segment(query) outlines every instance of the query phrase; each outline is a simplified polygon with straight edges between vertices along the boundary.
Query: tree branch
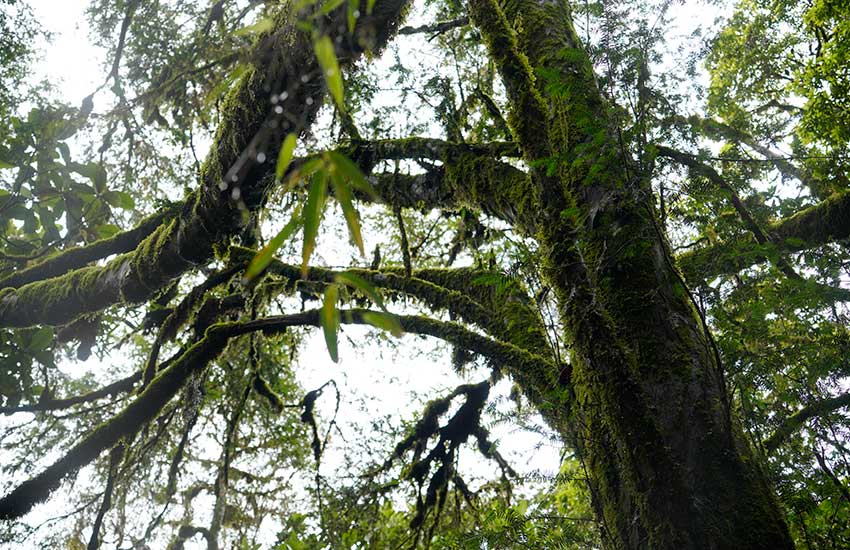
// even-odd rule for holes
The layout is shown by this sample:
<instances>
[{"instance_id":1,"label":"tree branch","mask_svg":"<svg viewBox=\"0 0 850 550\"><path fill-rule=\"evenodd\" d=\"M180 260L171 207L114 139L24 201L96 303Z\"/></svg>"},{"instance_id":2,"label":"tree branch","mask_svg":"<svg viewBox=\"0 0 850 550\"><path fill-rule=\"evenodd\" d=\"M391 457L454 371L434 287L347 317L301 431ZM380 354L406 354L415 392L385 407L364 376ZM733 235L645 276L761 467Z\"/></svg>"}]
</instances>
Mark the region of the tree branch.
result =
<instances>
[{"instance_id":1,"label":"tree branch","mask_svg":"<svg viewBox=\"0 0 850 550\"><path fill-rule=\"evenodd\" d=\"M450 30L468 25L469 23L469 16L463 16L452 20L423 25L417 27L405 26L399 30L399 35L405 35L420 34L420 33L437 35L442 34Z\"/></svg>"},{"instance_id":2,"label":"tree branch","mask_svg":"<svg viewBox=\"0 0 850 550\"><path fill-rule=\"evenodd\" d=\"M850 238L850 190L833 195L829 198L772 224L766 228L766 232L772 236L777 250L781 253L797 252ZM721 243L684 253L677 257L678 264L689 281L708 280L716 276L736 273L754 264L767 261L769 256L768 251L754 241L736 241Z\"/></svg>"},{"instance_id":3,"label":"tree branch","mask_svg":"<svg viewBox=\"0 0 850 550\"><path fill-rule=\"evenodd\" d=\"M82 395L60 399L46 399L33 404L21 405L14 407L0 407L0 414L8 415L23 412L34 412L66 409L78 404L94 401L110 395L130 392L136 383L141 379L142 373L138 371L131 375L94 391Z\"/></svg>"},{"instance_id":4,"label":"tree branch","mask_svg":"<svg viewBox=\"0 0 850 550\"><path fill-rule=\"evenodd\" d=\"M786 439L799 429L810 419L817 416L823 416L838 410L842 408L850 406L850 392L847 392L834 397L824 399L810 403L794 414L786 418L776 429L770 437L763 442L763 446L767 454L771 454L779 448Z\"/></svg>"},{"instance_id":5,"label":"tree branch","mask_svg":"<svg viewBox=\"0 0 850 550\"><path fill-rule=\"evenodd\" d=\"M694 156L678 151L662 145L655 145L658 156L667 157L687 167L696 173L703 176L728 195L730 201L747 228L754 236L759 245L765 247L775 244L769 236L764 233L736 192L714 168L697 160ZM790 279L800 279L800 275L796 273L792 267L784 257L777 255L774 261L775 265Z\"/></svg>"},{"instance_id":6,"label":"tree branch","mask_svg":"<svg viewBox=\"0 0 850 550\"><path fill-rule=\"evenodd\" d=\"M134 228L105 239L98 240L88 245L63 251L45 260L25 269L17 271L0 281L0 289L9 287L18 288L29 283L59 276L98 260L114 254L120 254L135 249L141 241L166 222L179 211L181 205L177 203L162 210L143 220Z\"/></svg>"}]
</instances>

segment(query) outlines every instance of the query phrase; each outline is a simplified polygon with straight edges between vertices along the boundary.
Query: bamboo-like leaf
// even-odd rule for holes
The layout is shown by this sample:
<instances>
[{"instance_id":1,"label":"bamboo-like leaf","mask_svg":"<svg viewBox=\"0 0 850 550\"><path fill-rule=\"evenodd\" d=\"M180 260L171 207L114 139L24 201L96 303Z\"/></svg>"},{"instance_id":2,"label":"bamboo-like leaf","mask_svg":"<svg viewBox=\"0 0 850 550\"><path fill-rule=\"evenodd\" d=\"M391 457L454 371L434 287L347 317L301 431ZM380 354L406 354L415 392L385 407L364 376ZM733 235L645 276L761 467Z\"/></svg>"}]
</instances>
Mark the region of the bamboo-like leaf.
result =
<instances>
[{"instance_id":1,"label":"bamboo-like leaf","mask_svg":"<svg viewBox=\"0 0 850 550\"><path fill-rule=\"evenodd\" d=\"M315 244L321 218L324 208L326 198L327 176L326 170L322 169L318 169L313 175L309 188L307 200L303 211L304 237L302 252L302 275L306 277L308 262L315 248Z\"/></svg>"},{"instance_id":2,"label":"bamboo-like leaf","mask_svg":"<svg viewBox=\"0 0 850 550\"><path fill-rule=\"evenodd\" d=\"M277 251L283 244L295 231L299 227L302 222L300 211L296 209L291 220L271 239L269 243L256 254L249 264L244 277L246 282L251 280L261 273L269 264Z\"/></svg>"},{"instance_id":3,"label":"bamboo-like leaf","mask_svg":"<svg viewBox=\"0 0 850 550\"><path fill-rule=\"evenodd\" d=\"M286 179L286 183L283 188L283 192L288 192L295 188L299 181L305 180L312 177L312 176L316 171L324 168L325 162L323 158L319 157L315 157L307 160L301 164L298 168L294 169Z\"/></svg>"},{"instance_id":4,"label":"bamboo-like leaf","mask_svg":"<svg viewBox=\"0 0 850 550\"><path fill-rule=\"evenodd\" d=\"M337 106L341 110L345 110L343 98L344 94L342 77L332 42L328 36L322 36L314 41L314 49L320 66L328 87L329 91Z\"/></svg>"},{"instance_id":5,"label":"bamboo-like leaf","mask_svg":"<svg viewBox=\"0 0 850 550\"><path fill-rule=\"evenodd\" d=\"M396 315L385 312L378 312L373 311L369 312L364 312L362 315L363 321L377 328L390 332L393 336L398 337L403 335L404 331Z\"/></svg>"},{"instance_id":6,"label":"bamboo-like leaf","mask_svg":"<svg viewBox=\"0 0 850 550\"><path fill-rule=\"evenodd\" d=\"M335 279L336 282L355 288L360 291L385 312L387 311L381 296L373 285L364 279L354 274L346 272L336 274Z\"/></svg>"},{"instance_id":7,"label":"bamboo-like leaf","mask_svg":"<svg viewBox=\"0 0 850 550\"><path fill-rule=\"evenodd\" d=\"M379 201L379 196L360 169L357 165L344 155L335 151L329 151L328 154L330 160L336 168L352 185L356 189L368 195L371 200L375 201Z\"/></svg>"},{"instance_id":8,"label":"bamboo-like leaf","mask_svg":"<svg viewBox=\"0 0 850 550\"><path fill-rule=\"evenodd\" d=\"M342 176L340 172L334 165L330 167L331 180L334 190L334 194L337 201L341 207L352 238L360 251L361 255L365 254L364 246L357 212L353 204L353 196L350 185Z\"/></svg>"},{"instance_id":9,"label":"bamboo-like leaf","mask_svg":"<svg viewBox=\"0 0 850 550\"><path fill-rule=\"evenodd\" d=\"M274 26L274 22L272 18L263 18L255 23L236 30L232 34L239 36L253 34L257 34L271 30Z\"/></svg>"},{"instance_id":10,"label":"bamboo-like leaf","mask_svg":"<svg viewBox=\"0 0 850 550\"><path fill-rule=\"evenodd\" d=\"M285 138L282 144L278 157L276 168L276 178L279 182L285 173L292 159L295 147L296 147L297 136L293 133L289 133Z\"/></svg>"},{"instance_id":11,"label":"bamboo-like leaf","mask_svg":"<svg viewBox=\"0 0 850 550\"><path fill-rule=\"evenodd\" d=\"M348 29L349 33L353 33L356 25L356 21L358 17L358 12L360 1L358 0L349 0L347 8L347 15Z\"/></svg>"},{"instance_id":12,"label":"bamboo-like leaf","mask_svg":"<svg viewBox=\"0 0 850 550\"><path fill-rule=\"evenodd\" d=\"M337 307L339 289L337 285L331 284L325 289L323 305L320 314L320 321L323 331L328 351L331 358L334 362L338 362L338 346L337 335L339 324L339 315Z\"/></svg>"}]
</instances>

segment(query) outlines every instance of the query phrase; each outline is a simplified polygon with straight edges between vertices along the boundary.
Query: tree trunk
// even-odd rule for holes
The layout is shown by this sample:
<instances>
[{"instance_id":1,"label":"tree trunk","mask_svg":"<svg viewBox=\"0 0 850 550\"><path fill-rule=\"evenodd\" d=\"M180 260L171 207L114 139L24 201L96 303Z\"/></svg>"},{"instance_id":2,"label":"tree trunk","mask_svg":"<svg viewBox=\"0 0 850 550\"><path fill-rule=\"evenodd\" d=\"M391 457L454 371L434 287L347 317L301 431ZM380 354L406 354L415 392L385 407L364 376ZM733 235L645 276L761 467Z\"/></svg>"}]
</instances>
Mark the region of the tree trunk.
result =
<instances>
[{"instance_id":1,"label":"tree trunk","mask_svg":"<svg viewBox=\"0 0 850 550\"><path fill-rule=\"evenodd\" d=\"M494 0L472 0L471 11L502 74L511 104L510 124L530 166L537 194L538 232L545 273L556 292L574 366L570 380L559 379L558 393L574 392L569 423L557 423L563 434L575 444L588 470L591 492L607 546L614 548L692 549L779 549L794 548L778 504L757 459L749 449L731 414L718 356L686 286L671 260L669 248L657 222L653 196L647 177L630 169L630 158L621 148L586 54L572 26L568 4L558 0L498 2ZM542 411L548 417L559 417L556 411Z\"/></svg>"}]
</instances>

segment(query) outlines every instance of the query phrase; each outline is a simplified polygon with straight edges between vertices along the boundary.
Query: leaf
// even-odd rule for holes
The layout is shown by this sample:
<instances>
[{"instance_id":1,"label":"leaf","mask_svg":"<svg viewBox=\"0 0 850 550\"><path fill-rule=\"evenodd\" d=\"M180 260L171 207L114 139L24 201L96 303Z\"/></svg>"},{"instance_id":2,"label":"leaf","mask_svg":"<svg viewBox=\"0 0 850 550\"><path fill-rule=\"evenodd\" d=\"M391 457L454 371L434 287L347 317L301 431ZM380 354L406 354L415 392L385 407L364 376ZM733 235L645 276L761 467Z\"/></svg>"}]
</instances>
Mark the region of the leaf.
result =
<instances>
[{"instance_id":1,"label":"leaf","mask_svg":"<svg viewBox=\"0 0 850 550\"><path fill-rule=\"evenodd\" d=\"M135 206L135 202L132 195L126 192L118 191L108 191L103 194L103 198L109 205L127 210L132 210Z\"/></svg>"},{"instance_id":2,"label":"leaf","mask_svg":"<svg viewBox=\"0 0 850 550\"><path fill-rule=\"evenodd\" d=\"M108 238L113 236L121 231L121 230L117 225L113 224L101 224L96 227L95 230L99 238ZM44 225L44 220L42 220L42 224Z\"/></svg>"},{"instance_id":3,"label":"leaf","mask_svg":"<svg viewBox=\"0 0 850 550\"><path fill-rule=\"evenodd\" d=\"M304 231L304 239L302 251L302 275L306 278L308 262L315 248L315 244L321 218L324 208L326 198L327 174L325 170L317 170L314 174L311 182L306 203L303 211Z\"/></svg>"},{"instance_id":4,"label":"leaf","mask_svg":"<svg viewBox=\"0 0 850 550\"><path fill-rule=\"evenodd\" d=\"M521 516L525 516L529 506L529 501L525 499L518 501L515 507L517 514Z\"/></svg>"},{"instance_id":5,"label":"leaf","mask_svg":"<svg viewBox=\"0 0 850 550\"><path fill-rule=\"evenodd\" d=\"M276 168L276 178L279 182L285 173L291 162L296 145L297 137L295 133L288 133L282 144L278 157Z\"/></svg>"},{"instance_id":6,"label":"leaf","mask_svg":"<svg viewBox=\"0 0 850 550\"><path fill-rule=\"evenodd\" d=\"M331 168L331 179L334 189L335 198L342 208L345 219L352 237L362 256L365 254L364 246L357 212L353 204L353 197L350 186L341 175L334 165Z\"/></svg>"},{"instance_id":7,"label":"leaf","mask_svg":"<svg viewBox=\"0 0 850 550\"><path fill-rule=\"evenodd\" d=\"M375 4L377 0L367 0L367 15L371 15Z\"/></svg>"},{"instance_id":8,"label":"leaf","mask_svg":"<svg viewBox=\"0 0 850 550\"><path fill-rule=\"evenodd\" d=\"M14 165L2 160L0 160L0 169L6 169L15 168L15 165Z\"/></svg>"},{"instance_id":9,"label":"leaf","mask_svg":"<svg viewBox=\"0 0 850 550\"><path fill-rule=\"evenodd\" d=\"M302 220L299 211L295 210L292 219L271 239L269 243L256 254L249 264L244 276L246 282L251 280L261 273L269 264L273 258L275 253L300 225Z\"/></svg>"},{"instance_id":10,"label":"leaf","mask_svg":"<svg viewBox=\"0 0 850 550\"><path fill-rule=\"evenodd\" d=\"M352 184L354 188L368 195L371 200L375 201L379 201L379 196L360 169L356 164L343 154L335 151L328 151L328 155L335 168Z\"/></svg>"},{"instance_id":11,"label":"leaf","mask_svg":"<svg viewBox=\"0 0 850 550\"><path fill-rule=\"evenodd\" d=\"M237 36L262 33L271 30L274 26L274 22L272 18L264 18L251 25L238 29L232 33Z\"/></svg>"},{"instance_id":12,"label":"leaf","mask_svg":"<svg viewBox=\"0 0 850 550\"><path fill-rule=\"evenodd\" d=\"M329 90L337 106L341 110L345 110L343 98L344 100L343 82L337 59L331 39L327 36L322 36L314 41L314 49L320 66Z\"/></svg>"},{"instance_id":13,"label":"leaf","mask_svg":"<svg viewBox=\"0 0 850 550\"><path fill-rule=\"evenodd\" d=\"M332 284L325 289L323 305L320 314L320 323L322 327L328 351L331 358L334 362L338 362L338 350L337 333L339 325L339 315L336 307L338 299L338 295L339 289L337 285Z\"/></svg>"},{"instance_id":14,"label":"leaf","mask_svg":"<svg viewBox=\"0 0 850 550\"><path fill-rule=\"evenodd\" d=\"M360 291L379 307L384 311L387 311L381 296L373 285L364 279L354 274L347 272L336 274L335 279L336 282L355 288Z\"/></svg>"},{"instance_id":15,"label":"leaf","mask_svg":"<svg viewBox=\"0 0 850 550\"><path fill-rule=\"evenodd\" d=\"M357 19L359 15L358 9L360 4L360 0L349 0L347 8L347 15L348 29L349 33L353 33L355 28Z\"/></svg>"},{"instance_id":16,"label":"leaf","mask_svg":"<svg viewBox=\"0 0 850 550\"><path fill-rule=\"evenodd\" d=\"M393 336L398 337L403 335L404 331L396 315L385 312L381 312L369 311L362 314L363 321L377 328L390 332Z\"/></svg>"},{"instance_id":17,"label":"leaf","mask_svg":"<svg viewBox=\"0 0 850 550\"><path fill-rule=\"evenodd\" d=\"M28 351L33 352L42 350L48 347L52 343L54 334L52 327L42 327L32 334L28 347Z\"/></svg>"}]
</instances>

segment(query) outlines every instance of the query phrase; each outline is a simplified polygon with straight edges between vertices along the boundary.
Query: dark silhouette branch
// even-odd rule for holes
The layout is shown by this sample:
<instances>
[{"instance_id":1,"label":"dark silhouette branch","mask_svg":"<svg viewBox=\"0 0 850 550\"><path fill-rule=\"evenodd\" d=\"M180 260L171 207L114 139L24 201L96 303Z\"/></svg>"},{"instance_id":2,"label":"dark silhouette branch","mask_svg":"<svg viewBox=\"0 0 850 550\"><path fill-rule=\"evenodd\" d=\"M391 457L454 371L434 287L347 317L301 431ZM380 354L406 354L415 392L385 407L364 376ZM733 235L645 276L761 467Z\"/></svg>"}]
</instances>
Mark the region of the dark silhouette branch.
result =
<instances>
[{"instance_id":1,"label":"dark silhouette branch","mask_svg":"<svg viewBox=\"0 0 850 550\"><path fill-rule=\"evenodd\" d=\"M468 16L463 16L452 20L423 25L416 27L408 26L404 27L399 30L399 35L428 34L439 35L453 29L468 26L470 21Z\"/></svg>"},{"instance_id":2,"label":"dark silhouette branch","mask_svg":"<svg viewBox=\"0 0 850 550\"><path fill-rule=\"evenodd\" d=\"M737 193L714 168L701 162L694 156L670 148L662 145L655 145L658 156L669 158L687 167L695 173L704 176L713 184L727 195L730 201L747 228L754 236L758 244L765 247L774 245L772 239L764 232L743 203ZM801 279L784 257L777 255L774 261L775 265L790 279Z\"/></svg>"},{"instance_id":3,"label":"dark silhouette branch","mask_svg":"<svg viewBox=\"0 0 850 550\"><path fill-rule=\"evenodd\" d=\"M111 395L131 392L134 386L142 378L142 373L137 371L131 375L97 390L81 395L67 398L57 399L45 399L33 404L21 405L13 407L0 407L0 414L8 415L23 412L35 412L67 409L75 405L95 401Z\"/></svg>"}]
</instances>

